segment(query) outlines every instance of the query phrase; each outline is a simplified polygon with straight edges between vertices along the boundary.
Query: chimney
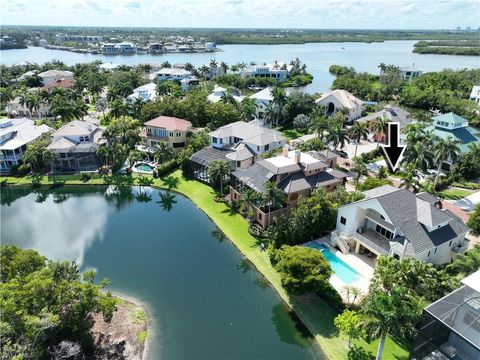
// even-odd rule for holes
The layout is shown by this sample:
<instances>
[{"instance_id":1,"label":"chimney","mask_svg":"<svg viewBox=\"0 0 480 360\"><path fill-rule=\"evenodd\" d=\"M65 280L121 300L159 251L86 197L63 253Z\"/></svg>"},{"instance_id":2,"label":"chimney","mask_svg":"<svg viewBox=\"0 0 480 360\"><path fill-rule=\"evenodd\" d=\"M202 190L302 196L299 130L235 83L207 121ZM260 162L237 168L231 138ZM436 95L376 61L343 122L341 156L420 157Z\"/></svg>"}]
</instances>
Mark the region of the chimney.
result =
<instances>
[{"instance_id":1,"label":"chimney","mask_svg":"<svg viewBox=\"0 0 480 360\"><path fill-rule=\"evenodd\" d=\"M294 156L294 160L296 163L300 163L301 154L300 150L295 150Z\"/></svg>"},{"instance_id":2,"label":"chimney","mask_svg":"<svg viewBox=\"0 0 480 360\"><path fill-rule=\"evenodd\" d=\"M282 154L284 157L288 157L289 151L289 149L287 145L284 145L282 149Z\"/></svg>"}]
</instances>

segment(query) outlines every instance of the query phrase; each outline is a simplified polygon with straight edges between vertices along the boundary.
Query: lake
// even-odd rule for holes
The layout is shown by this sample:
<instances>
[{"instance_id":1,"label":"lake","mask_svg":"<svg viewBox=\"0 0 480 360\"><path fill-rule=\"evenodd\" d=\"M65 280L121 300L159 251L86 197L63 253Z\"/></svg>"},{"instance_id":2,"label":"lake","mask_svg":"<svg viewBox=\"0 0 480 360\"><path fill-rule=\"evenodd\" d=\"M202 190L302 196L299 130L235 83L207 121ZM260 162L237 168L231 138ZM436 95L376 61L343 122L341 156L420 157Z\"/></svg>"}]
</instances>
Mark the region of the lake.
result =
<instances>
[{"instance_id":1,"label":"lake","mask_svg":"<svg viewBox=\"0 0 480 360\"><path fill-rule=\"evenodd\" d=\"M1 244L14 244L23 248L32 248L53 260L77 260L82 270L97 269L97 279L110 278L110 289L134 297L147 304L154 327L148 359L243 359L247 358L278 359L322 359L322 355L311 339L305 336L277 294L229 240L220 237L214 223L188 199L177 194L175 202L160 202L159 191L148 188L141 190L148 195L139 197L139 188L126 188L120 193L101 187L64 187L54 191L45 189L33 191L29 188L15 188L1 189Z\"/></svg>"},{"instance_id":2,"label":"lake","mask_svg":"<svg viewBox=\"0 0 480 360\"><path fill-rule=\"evenodd\" d=\"M277 61L289 61L298 57L302 62L306 63L308 70L314 77L314 82L305 89L311 93L328 91L334 78L328 71L329 66L333 64L351 66L360 71L366 71L372 73L378 73L378 64L383 63L401 66L410 66L414 63L416 68L425 71L437 71L447 68L457 69L464 68L480 68L480 57L470 56L436 55L429 54L425 55L412 53L413 46L417 41L386 41L381 43L361 43L357 42L292 44L278 45L219 45L223 51L215 53L175 54L154 55L143 54L116 56L84 54L33 47L26 49L5 50L0 52L1 63L7 65L17 64L24 61L43 63L55 59L60 60L69 65L97 60L119 64L135 65L141 63L160 63L167 60L172 64L190 62L197 67L209 63L212 58L219 62L223 61L230 65L234 63L255 61L259 63Z\"/></svg>"}]
</instances>

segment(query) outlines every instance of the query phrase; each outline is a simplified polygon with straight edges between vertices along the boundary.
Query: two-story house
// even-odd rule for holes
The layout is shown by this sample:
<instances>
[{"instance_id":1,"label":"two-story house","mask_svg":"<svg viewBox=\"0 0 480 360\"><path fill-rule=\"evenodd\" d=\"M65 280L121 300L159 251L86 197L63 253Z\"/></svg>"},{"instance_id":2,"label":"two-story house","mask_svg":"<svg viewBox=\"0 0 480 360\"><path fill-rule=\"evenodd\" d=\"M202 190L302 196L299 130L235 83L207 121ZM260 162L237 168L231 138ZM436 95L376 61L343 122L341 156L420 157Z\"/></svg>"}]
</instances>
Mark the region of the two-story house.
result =
<instances>
[{"instance_id":1,"label":"two-story house","mask_svg":"<svg viewBox=\"0 0 480 360\"><path fill-rule=\"evenodd\" d=\"M323 151L314 151L307 153L303 153L298 150L290 151L288 147L284 145L281 155L265 159L260 158L252 165L246 168L239 168L231 173L230 196L232 200L239 200L244 191L249 188L261 193L265 193L265 186L268 181L274 182L278 188L285 193L286 204L276 209L272 209L269 217L269 207L258 204L250 204L256 222L265 228L272 224L277 216L287 213L296 206L300 197L309 197L315 188L322 188L329 192L345 183L348 174L335 170L337 155L331 152Z\"/></svg>"},{"instance_id":2,"label":"two-story house","mask_svg":"<svg viewBox=\"0 0 480 360\"><path fill-rule=\"evenodd\" d=\"M99 161L96 151L106 141L102 138L103 130L97 126L89 122L75 120L63 126L52 134L52 143L46 148L56 154L56 158L52 164L52 170L61 172L66 171L92 171L98 169Z\"/></svg>"},{"instance_id":3,"label":"two-story house","mask_svg":"<svg viewBox=\"0 0 480 360\"><path fill-rule=\"evenodd\" d=\"M293 67L292 65L288 65L282 62L275 61L273 64L257 65L253 65L248 67L242 72L242 76L246 77L261 78L272 78L280 82L285 81L288 77Z\"/></svg>"},{"instance_id":4,"label":"two-story house","mask_svg":"<svg viewBox=\"0 0 480 360\"><path fill-rule=\"evenodd\" d=\"M10 172L12 166L18 166L20 163L24 153L30 143L38 139L43 134L52 130L46 125L42 125L36 126L34 121L26 118L17 118L15 119L0 119L0 172L5 173Z\"/></svg>"},{"instance_id":5,"label":"two-story house","mask_svg":"<svg viewBox=\"0 0 480 360\"><path fill-rule=\"evenodd\" d=\"M189 78L193 75L192 74L191 72L187 70L179 68L162 68L162 69L156 72L156 79L159 81L171 80L172 81L177 81L179 82L184 79Z\"/></svg>"},{"instance_id":6,"label":"two-story house","mask_svg":"<svg viewBox=\"0 0 480 360\"><path fill-rule=\"evenodd\" d=\"M359 99L349 92L345 90L338 89L324 94L319 98L315 102L317 106L325 106L325 111L328 116L334 115L338 111L342 109L347 109L348 113L347 117L347 121L351 122L361 117L362 113L363 105L363 101Z\"/></svg>"},{"instance_id":7,"label":"two-story house","mask_svg":"<svg viewBox=\"0 0 480 360\"><path fill-rule=\"evenodd\" d=\"M161 142L167 142L172 148L175 153L178 153L185 147L188 130L189 132L193 124L187 120L165 116L160 116L148 121L144 123L145 127L141 132L140 135L143 145L149 148L153 148Z\"/></svg>"},{"instance_id":8,"label":"two-story house","mask_svg":"<svg viewBox=\"0 0 480 360\"><path fill-rule=\"evenodd\" d=\"M44 86L49 84L54 81L61 80L68 80L73 81L74 79L74 75L73 73L69 71L57 70L50 70L37 74L38 78L39 76L40 81Z\"/></svg>"},{"instance_id":9,"label":"two-story house","mask_svg":"<svg viewBox=\"0 0 480 360\"><path fill-rule=\"evenodd\" d=\"M267 108L273 101L272 88L270 87L266 87L266 88L250 96L250 98L254 100L256 105L255 114L256 119L263 120L264 118L265 112Z\"/></svg>"},{"instance_id":10,"label":"two-story house","mask_svg":"<svg viewBox=\"0 0 480 360\"><path fill-rule=\"evenodd\" d=\"M390 256L400 259L407 257L414 257L419 260L436 264L443 264L451 261L457 254L465 251L468 247L468 241L465 236L469 229L458 217L448 210L441 210L439 199L427 193L415 194L404 189L399 189L388 185L363 192L366 196L364 200L341 206L338 210L337 225L334 238L339 237L341 242L345 242L357 253L369 252L374 256L383 255Z\"/></svg>"},{"instance_id":11,"label":"two-story house","mask_svg":"<svg viewBox=\"0 0 480 360\"><path fill-rule=\"evenodd\" d=\"M152 82L147 84L146 84L134 89L132 94L128 95L127 98L127 102L131 103L135 102L138 97L143 102L153 101L155 99L156 95L156 84Z\"/></svg>"}]
</instances>

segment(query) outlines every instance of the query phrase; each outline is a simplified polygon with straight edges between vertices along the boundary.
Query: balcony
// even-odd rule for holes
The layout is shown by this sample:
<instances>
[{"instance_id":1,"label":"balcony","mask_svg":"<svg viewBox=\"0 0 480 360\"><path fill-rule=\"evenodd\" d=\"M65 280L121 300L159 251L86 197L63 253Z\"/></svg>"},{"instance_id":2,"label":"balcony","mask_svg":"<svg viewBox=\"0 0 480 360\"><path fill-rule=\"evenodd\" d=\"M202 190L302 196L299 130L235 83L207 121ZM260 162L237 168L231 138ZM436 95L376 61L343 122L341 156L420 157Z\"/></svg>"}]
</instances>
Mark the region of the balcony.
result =
<instances>
[{"instance_id":1,"label":"balcony","mask_svg":"<svg viewBox=\"0 0 480 360\"><path fill-rule=\"evenodd\" d=\"M361 229L362 233L357 232L355 233L350 233L349 236L353 237L357 241L358 241L367 248L379 255L388 255L390 250L390 245L389 240L374 231L370 229L366 229L362 230Z\"/></svg>"}]
</instances>

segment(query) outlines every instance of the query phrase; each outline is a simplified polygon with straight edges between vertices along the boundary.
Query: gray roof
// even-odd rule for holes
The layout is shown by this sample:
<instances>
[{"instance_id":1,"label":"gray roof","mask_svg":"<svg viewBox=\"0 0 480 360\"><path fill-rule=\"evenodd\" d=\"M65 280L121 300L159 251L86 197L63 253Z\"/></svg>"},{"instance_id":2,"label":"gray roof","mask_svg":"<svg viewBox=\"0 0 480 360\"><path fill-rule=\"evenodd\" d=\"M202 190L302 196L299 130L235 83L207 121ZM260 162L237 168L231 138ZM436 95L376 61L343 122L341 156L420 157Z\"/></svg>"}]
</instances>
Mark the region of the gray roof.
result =
<instances>
[{"instance_id":1,"label":"gray roof","mask_svg":"<svg viewBox=\"0 0 480 360\"><path fill-rule=\"evenodd\" d=\"M263 159L264 160L260 160L257 162L274 174L281 174L299 171L303 168L301 166L299 163L295 163L290 165L284 166L279 168L270 162Z\"/></svg>"},{"instance_id":2,"label":"gray roof","mask_svg":"<svg viewBox=\"0 0 480 360\"><path fill-rule=\"evenodd\" d=\"M255 153L245 144L241 142L240 142L232 148L233 152L227 155L227 158L234 161L240 161L247 160L247 159L255 157Z\"/></svg>"},{"instance_id":3,"label":"gray roof","mask_svg":"<svg viewBox=\"0 0 480 360\"><path fill-rule=\"evenodd\" d=\"M347 175L342 172L334 170L332 171L323 171L313 175L305 176L303 172L300 172L289 175L278 184L278 187L282 190L287 194L304 190L313 190L314 188L327 186L341 182Z\"/></svg>"},{"instance_id":4,"label":"gray roof","mask_svg":"<svg viewBox=\"0 0 480 360\"><path fill-rule=\"evenodd\" d=\"M306 152L308 153L308 154L317 159L322 161L326 161L337 158L338 156L337 154L332 151L322 150L318 151L314 150Z\"/></svg>"},{"instance_id":5,"label":"gray roof","mask_svg":"<svg viewBox=\"0 0 480 360\"><path fill-rule=\"evenodd\" d=\"M277 130L269 129L242 121L238 121L233 123L223 126L210 133L210 136L218 138L236 137L254 145L262 146L276 142L284 141L284 138Z\"/></svg>"},{"instance_id":6,"label":"gray roof","mask_svg":"<svg viewBox=\"0 0 480 360\"><path fill-rule=\"evenodd\" d=\"M207 147L202 149L191 155L190 160L200 165L207 166L214 161L219 160L229 161L225 156L234 152L231 150L224 150L218 149L211 147Z\"/></svg>"},{"instance_id":7,"label":"gray roof","mask_svg":"<svg viewBox=\"0 0 480 360\"><path fill-rule=\"evenodd\" d=\"M238 169L231 174L236 177L246 185L259 192L265 192L264 184L272 178L274 174L257 162L251 166L245 169Z\"/></svg>"},{"instance_id":8,"label":"gray roof","mask_svg":"<svg viewBox=\"0 0 480 360\"><path fill-rule=\"evenodd\" d=\"M431 204L434 204L440 202L440 199L435 196L430 194L427 192L416 193L417 198L418 198Z\"/></svg>"},{"instance_id":9,"label":"gray roof","mask_svg":"<svg viewBox=\"0 0 480 360\"><path fill-rule=\"evenodd\" d=\"M392 122L400 122L400 128L403 128L409 124L413 121L410 117L410 113L403 109L387 105L383 110L367 115L356 120L358 122L365 122L374 120L379 117L382 118L387 119Z\"/></svg>"}]
</instances>

